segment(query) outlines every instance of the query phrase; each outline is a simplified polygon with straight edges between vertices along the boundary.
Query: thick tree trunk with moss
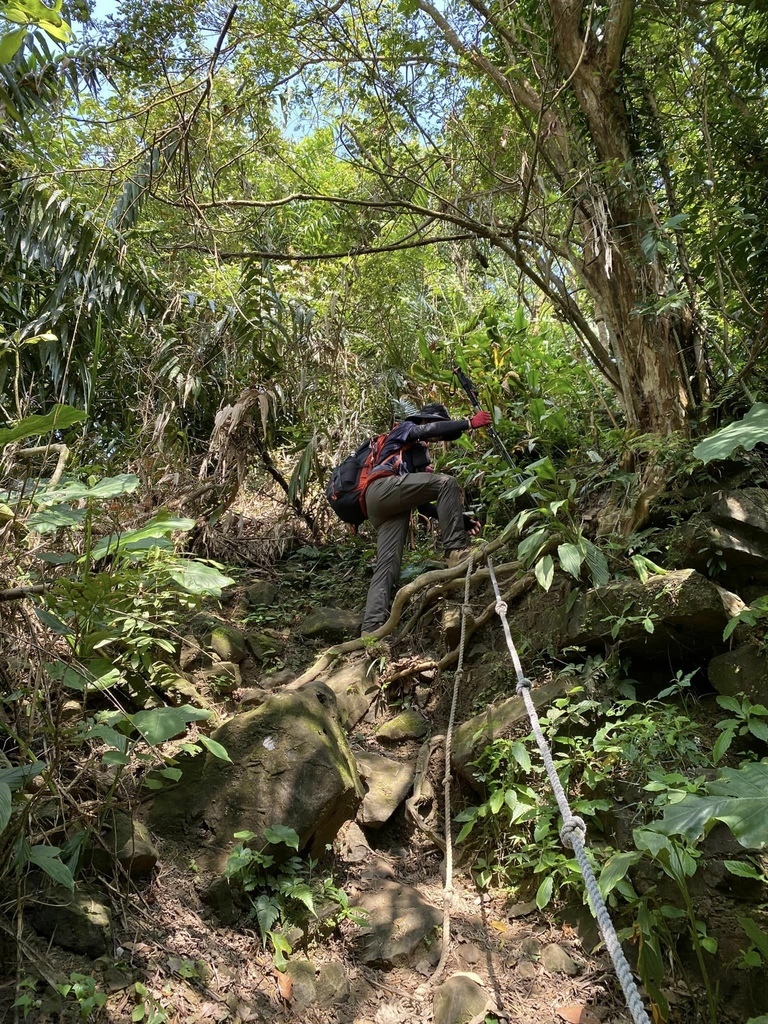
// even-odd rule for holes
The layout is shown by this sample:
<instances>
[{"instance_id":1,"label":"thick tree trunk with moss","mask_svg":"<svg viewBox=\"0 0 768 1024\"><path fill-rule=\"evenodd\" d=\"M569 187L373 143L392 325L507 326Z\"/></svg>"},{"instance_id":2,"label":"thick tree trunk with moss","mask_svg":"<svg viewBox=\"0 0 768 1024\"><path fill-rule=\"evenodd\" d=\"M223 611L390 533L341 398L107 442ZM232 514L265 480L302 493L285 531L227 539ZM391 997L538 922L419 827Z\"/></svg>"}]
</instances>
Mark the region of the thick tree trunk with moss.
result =
<instances>
[{"instance_id":1,"label":"thick tree trunk with moss","mask_svg":"<svg viewBox=\"0 0 768 1024\"><path fill-rule=\"evenodd\" d=\"M602 195L587 197L577 216L581 229L584 258L575 264L604 325L620 381L620 392L630 427L661 433L688 429L689 418L698 401L690 380L696 380L691 308L680 307L664 312L657 308L673 286L659 253L642 244L650 227L659 223L658 214L637 175L628 114L618 82L622 55L633 12L633 0L613 0L600 39L582 28L583 0L548 0L554 27L553 42L557 62L576 100L598 162L597 180L603 183Z\"/></svg>"}]
</instances>

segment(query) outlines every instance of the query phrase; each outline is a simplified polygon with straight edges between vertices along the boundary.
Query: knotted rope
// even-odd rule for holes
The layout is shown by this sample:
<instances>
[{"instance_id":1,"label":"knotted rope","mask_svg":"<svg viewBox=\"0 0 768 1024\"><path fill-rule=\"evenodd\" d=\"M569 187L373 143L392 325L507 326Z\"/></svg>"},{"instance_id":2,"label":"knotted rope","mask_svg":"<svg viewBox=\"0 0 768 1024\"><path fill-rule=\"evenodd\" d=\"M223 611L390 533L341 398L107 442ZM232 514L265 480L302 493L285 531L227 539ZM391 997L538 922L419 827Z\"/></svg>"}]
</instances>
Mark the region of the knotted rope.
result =
<instances>
[{"instance_id":1,"label":"knotted rope","mask_svg":"<svg viewBox=\"0 0 768 1024\"><path fill-rule=\"evenodd\" d=\"M585 845L586 825L582 818L573 815L556 771L550 749L541 729L539 718L530 693L531 681L524 676L517 650L513 641L506 615L507 607L501 596L493 567L492 559L488 556L487 563L496 599L496 610L500 618L517 677L516 693L523 699L551 786L555 795L563 823L559 834L564 846L573 850L583 876L592 912L596 920L625 996L634 1024L651 1024L599 889L594 873L587 857Z\"/></svg>"}]
</instances>

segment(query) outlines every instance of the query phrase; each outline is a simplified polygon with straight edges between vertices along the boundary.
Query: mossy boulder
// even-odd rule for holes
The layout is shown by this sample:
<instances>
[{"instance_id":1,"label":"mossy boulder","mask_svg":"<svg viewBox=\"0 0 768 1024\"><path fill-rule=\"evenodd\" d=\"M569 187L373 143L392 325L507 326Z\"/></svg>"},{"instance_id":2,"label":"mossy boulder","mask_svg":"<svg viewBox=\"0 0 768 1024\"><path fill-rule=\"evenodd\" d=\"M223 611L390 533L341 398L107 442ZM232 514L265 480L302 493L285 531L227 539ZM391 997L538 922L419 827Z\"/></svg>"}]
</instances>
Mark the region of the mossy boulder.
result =
<instances>
[{"instance_id":1,"label":"mossy boulder","mask_svg":"<svg viewBox=\"0 0 768 1024\"><path fill-rule=\"evenodd\" d=\"M213 629L210 636L210 647L222 662L231 662L238 664L246 658L246 641L242 632L234 626L227 624L220 624Z\"/></svg>"},{"instance_id":2,"label":"mossy boulder","mask_svg":"<svg viewBox=\"0 0 768 1024\"><path fill-rule=\"evenodd\" d=\"M223 854L231 844L234 833L245 829L256 834L255 847L266 846L265 829L277 825L293 828L299 834L300 846L316 855L322 852L344 821L352 819L364 794L353 756L337 714L335 696L327 686L317 682L300 690L276 692L256 709L235 716L214 732L211 738L225 747L231 761L226 762L210 754L182 768L182 778L178 785L158 793L150 815L150 825L161 834L204 838L206 846ZM281 845L270 851L279 859L291 852Z\"/></svg>"}]
</instances>

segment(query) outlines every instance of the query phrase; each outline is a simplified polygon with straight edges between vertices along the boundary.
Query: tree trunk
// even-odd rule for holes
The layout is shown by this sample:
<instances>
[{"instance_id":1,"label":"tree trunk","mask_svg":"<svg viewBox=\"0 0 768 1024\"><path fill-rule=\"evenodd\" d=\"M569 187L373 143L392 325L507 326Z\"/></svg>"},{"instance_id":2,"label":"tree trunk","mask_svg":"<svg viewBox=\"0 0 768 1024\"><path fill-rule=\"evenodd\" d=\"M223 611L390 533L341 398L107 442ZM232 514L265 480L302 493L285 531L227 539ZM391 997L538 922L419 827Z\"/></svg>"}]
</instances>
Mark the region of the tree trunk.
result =
<instances>
[{"instance_id":1,"label":"tree trunk","mask_svg":"<svg viewBox=\"0 0 768 1024\"><path fill-rule=\"evenodd\" d=\"M596 317L604 322L620 381L620 391L629 427L661 434L688 430L689 419L698 399L693 388L699 384L692 335L692 312L687 301L667 311L659 307L674 288L659 251L647 244L649 230L660 223L648 190L638 176L628 116L619 81L619 68L633 9L632 0L613 0L599 40L596 33L581 30L582 0L548 0L553 20L553 41L556 59L576 100L598 162L591 176L596 193L583 197L574 217L580 229L583 257L573 262L594 304Z\"/></svg>"}]
</instances>

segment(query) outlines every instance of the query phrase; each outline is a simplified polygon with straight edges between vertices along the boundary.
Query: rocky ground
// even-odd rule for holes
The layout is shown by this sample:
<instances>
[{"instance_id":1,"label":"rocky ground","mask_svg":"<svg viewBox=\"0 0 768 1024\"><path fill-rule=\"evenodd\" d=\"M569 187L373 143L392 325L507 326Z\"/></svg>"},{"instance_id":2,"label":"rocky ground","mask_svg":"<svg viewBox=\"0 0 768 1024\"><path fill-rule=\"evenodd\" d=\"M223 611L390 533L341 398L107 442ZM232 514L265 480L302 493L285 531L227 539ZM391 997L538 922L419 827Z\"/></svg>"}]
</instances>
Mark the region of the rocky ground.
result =
<instances>
[{"instance_id":1,"label":"rocky ground","mask_svg":"<svg viewBox=\"0 0 768 1024\"><path fill-rule=\"evenodd\" d=\"M178 673L166 690L166 700L210 710L213 732L234 756L231 768L210 754L178 786L151 799L126 790L136 832L119 872L82 891L72 920L28 891L15 894L27 906L18 932L2 935L3 955L15 946L22 954L19 974L0 980L0 1005L7 1020L144 1022L316 1022L362 1024L515 1022L519 1024L625 1024L630 1016L589 911L579 903L553 913L537 910L532 890L512 892L488 884L481 890L460 846L456 854L448 947L443 951L444 857L433 832L443 833L441 745L435 745L415 808L423 827L404 808L426 740L447 730L453 676L428 667L410 673L414 665L436 660L457 640L456 600L422 609L420 629L329 668L315 689L292 690L291 683L330 642L354 635L359 620L342 606L359 607L365 578L354 550L331 568L325 553L309 549L285 561L280 573L243 574L222 611L213 608L191 620L180 644ZM322 802L330 807L323 827L294 810L302 843L318 858L314 870L366 914L341 913L337 895L332 924L324 911L289 936L293 951L282 967L263 943L248 900L238 899L221 875L236 821L284 821L273 780L298 777L311 760L303 735L274 762L250 764L256 775L242 776L252 750L278 746L262 728L264 715L303 702L308 706L319 750L333 746L339 788L320 798L321 781L302 782L306 806ZM631 601L634 615L622 637L642 655L654 645L709 648L730 617L728 592L691 568L651 579L648 587L626 580L569 606L558 585L517 610L519 631L529 638L555 620L582 649L604 641L606 615L621 616ZM452 813L471 797L462 768L485 739L474 716L491 701L497 710L483 718L488 735L523 735L529 729L509 700L514 678L497 625L473 637L459 708ZM703 993L671 980L665 989L675 1024L706 1020ZM547 704L566 690L538 659L536 696ZM722 687L743 685L744 669L727 652ZM718 1019L743 1024L749 1014L736 1004ZM412 577L435 566L415 555L405 569ZM643 599L655 618L652 636L644 625ZM95 992L107 994L105 1006L89 1003ZM204 791L205 778L217 780L213 796ZM475 603L484 608L490 597L486 588ZM753 694L760 700L761 660ZM739 649L756 650L736 634ZM730 845L719 858L736 856Z\"/></svg>"}]
</instances>

